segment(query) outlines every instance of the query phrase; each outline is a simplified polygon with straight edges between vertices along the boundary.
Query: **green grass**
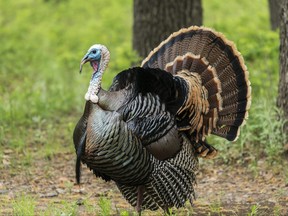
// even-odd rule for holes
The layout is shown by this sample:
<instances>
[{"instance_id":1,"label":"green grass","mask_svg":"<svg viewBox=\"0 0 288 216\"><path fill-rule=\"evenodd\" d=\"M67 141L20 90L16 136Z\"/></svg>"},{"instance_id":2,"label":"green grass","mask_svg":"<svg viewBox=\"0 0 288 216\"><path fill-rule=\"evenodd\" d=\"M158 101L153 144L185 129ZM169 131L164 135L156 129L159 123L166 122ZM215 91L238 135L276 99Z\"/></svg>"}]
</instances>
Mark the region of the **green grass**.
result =
<instances>
[{"instance_id":1,"label":"green grass","mask_svg":"<svg viewBox=\"0 0 288 216\"><path fill-rule=\"evenodd\" d=\"M13 215L17 216L34 215L35 213L36 204L35 200L32 196L28 195L20 194L22 195L17 196L12 202Z\"/></svg>"},{"instance_id":2,"label":"green grass","mask_svg":"<svg viewBox=\"0 0 288 216\"><path fill-rule=\"evenodd\" d=\"M273 209L273 214L276 216L280 216L281 214L281 206L277 205L275 205Z\"/></svg>"},{"instance_id":3,"label":"green grass","mask_svg":"<svg viewBox=\"0 0 288 216\"><path fill-rule=\"evenodd\" d=\"M222 207L221 206L221 202L220 201L218 202L211 203L211 206L210 204L209 208L212 214L213 213L214 213L218 215L221 215L221 211Z\"/></svg>"},{"instance_id":4,"label":"green grass","mask_svg":"<svg viewBox=\"0 0 288 216\"><path fill-rule=\"evenodd\" d=\"M73 148L71 137L74 126L82 111L84 102L84 96L90 77L90 67L84 68L84 73L79 76L79 63L83 55L90 46L95 43L102 43L107 45L111 52L111 62L108 70L104 77L104 88L108 87L116 73L130 66L134 56L131 47L132 1L130 0L108 2L99 0L93 3L80 3L75 0L65 1L47 1L22 0L15 2L0 1L1 10L0 25L0 41L1 45L0 52L0 93L1 97L0 110L0 145L2 149L8 147L21 151L29 146L36 146L44 150L44 154L50 155L54 152L61 151L61 146ZM116 9L118 13L110 13ZM97 7L97 13L94 12Z\"/></svg>"},{"instance_id":5,"label":"green grass","mask_svg":"<svg viewBox=\"0 0 288 216\"><path fill-rule=\"evenodd\" d=\"M278 80L278 60L279 40L279 36L278 32L270 31L270 27L268 9L268 1L262 0L249 1L247 0L239 2L234 0L227 2L224 4L217 0L203 0L204 14L204 24L215 29L225 34L227 38L234 42L244 57L247 66L250 73L250 77L253 89L253 97L264 96L270 98L275 96L277 92Z\"/></svg>"},{"instance_id":6,"label":"green grass","mask_svg":"<svg viewBox=\"0 0 288 216\"><path fill-rule=\"evenodd\" d=\"M111 201L105 197L100 197L99 204L100 210L99 215L103 216L107 216L111 215Z\"/></svg>"},{"instance_id":7,"label":"green grass","mask_svg":"<svg viewBox=\"0 0 288 216\"><path fill-rule=\"evenodd\" d=\"M50 216L48 215L53 215L70 216L77 216L77 207L76 203L72 202L68 202L63 200L59 203L57 203L57 205L53 203L48 204L48 206L45 210L41 212L41 215Z\"/></svg>"},{"instance_id":8,"label":"green grass","mask_svg":"<svg viewBox=\"0 0 288 216\"><path fill-rule=\"evenodd\" d=\"M248 216L257 216L258 214L258 210L260 206L259 204L254 204L256 205L252 205L250 211L250 213L248 213Z\"/></svg>"}]
</instances>

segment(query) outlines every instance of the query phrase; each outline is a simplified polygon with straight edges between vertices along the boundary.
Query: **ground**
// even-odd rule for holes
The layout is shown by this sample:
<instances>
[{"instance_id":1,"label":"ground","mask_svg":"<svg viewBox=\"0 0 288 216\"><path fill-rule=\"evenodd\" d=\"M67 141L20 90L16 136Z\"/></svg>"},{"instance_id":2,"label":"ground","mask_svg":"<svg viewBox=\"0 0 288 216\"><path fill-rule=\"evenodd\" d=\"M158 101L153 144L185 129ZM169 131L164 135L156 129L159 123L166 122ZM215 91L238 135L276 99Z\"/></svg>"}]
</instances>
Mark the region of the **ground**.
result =
<instances>
[{"instance_id":1,"label":"ground","mask_svg":"<svg viewBox=\"0 0 288 216\"><path fill-rule=\"evenodd\" d=\"M50 158L33 160L32 164L26 165L22 163L17 163L17 158L12 150L6 150L3 157L1 169L0 190L0 215L9 215L17 213L16 203L19 202L19 196L25 197L29 197L35 205L35 215L95 215L104 214L99 206L99 202L103 201L103 197L111 201L111 211L107 214L118 215L136 215L132 207L124 200L113 182L105 182L99 179L95 178L88 168L82 165L82 183L80 187L75 184L75 155L71 153L61 154L57 154ZM288 215L288 189L287 176L283 173L282 168L288 165L287 158L283 158L283 163L268 166L264 159L253 163L249 161L238 166L236 162L228 164L216 159L215 162L205 161L201 161L200 165L200 169L197 175L198 182L196 186L197 198L192 208L188 202L185 208L171 210L177 215ZM155 213L144 211L143 215L163 215L162 210ZM23 205L29 205L29 199L28 203ZM26 215L23 212L19 214Z\"/></svg>"}]
</instances>

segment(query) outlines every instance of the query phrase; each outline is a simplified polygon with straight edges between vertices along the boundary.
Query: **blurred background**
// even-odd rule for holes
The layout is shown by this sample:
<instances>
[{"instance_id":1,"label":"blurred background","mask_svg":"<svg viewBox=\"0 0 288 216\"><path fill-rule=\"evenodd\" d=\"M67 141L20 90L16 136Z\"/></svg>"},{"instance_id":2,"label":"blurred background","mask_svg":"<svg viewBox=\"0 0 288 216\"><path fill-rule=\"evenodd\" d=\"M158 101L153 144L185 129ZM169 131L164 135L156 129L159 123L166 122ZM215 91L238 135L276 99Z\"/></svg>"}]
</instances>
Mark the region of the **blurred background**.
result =
<instances>
[{"instance_id":1,"label":"blurred background","mask_svg":"<svg viewBox=\"0 0 288 216\"><path fill-rule=\"evenodd\" d=\"M107 71L104 75L103 84L104 89L108 88L116 74L125 69L139 63L142 59L132 47L133 35L133 0L114 1L100 0L88 1L66 0L24 0L10 1L0 0L0 192L3 208L8 206L13 182L6 183L17 175L32 168L42 161L49 163L62 155L68 155L67 161L72 161L71 175L74 176L74 148L72 140L73 128L80 117L84 107L84 95L88 87L91 74L90 67L85 65L83 72L79 76L79 64L81 59L91 45L97 43L106 45L111 53L111 59ZM258 165L253 162L264 158L268 165L282 164L284 155L287 150L287 135L283 131L284 120L281 120L281 111L276 106L279 75L279 29L271 31L268 0L246 0L238 1L202 0L203 16L203 25L221 32L230 40L234 41L244 58L249 71L252 85L252 106L248 122L242 131L240 139L235 143L226 144L223 140L211 138L211 142L222 151L217 158L227 164L235 162L245 165L243 161ZM288 172L285 173L283 181L288 182Z\"/></svg>"}]
</instances>

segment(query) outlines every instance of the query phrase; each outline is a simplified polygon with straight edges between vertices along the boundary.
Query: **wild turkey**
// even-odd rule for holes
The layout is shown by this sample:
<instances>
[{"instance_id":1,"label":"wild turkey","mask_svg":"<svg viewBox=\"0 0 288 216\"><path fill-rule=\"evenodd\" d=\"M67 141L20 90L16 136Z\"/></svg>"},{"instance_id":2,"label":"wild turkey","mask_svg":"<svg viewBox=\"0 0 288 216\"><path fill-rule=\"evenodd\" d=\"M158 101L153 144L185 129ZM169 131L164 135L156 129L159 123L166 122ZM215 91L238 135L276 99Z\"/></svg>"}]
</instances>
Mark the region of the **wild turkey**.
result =
<instances>
[{"instance_id":1,"label":"wild turkey","mask_svg":"<svg viewBox=\"0 0 288 216\"><path fill-rule=\"evenodd\" d=\"M80 73L85 62L90 62L93 72L89 87L85 96L86 102L84 113L76 126L73 136L74 143L77 154L76 171L77 182L80 183L80 161L85 164L93 171L95 175L107 181L113 180L127 201L138 210L145 209L155 210L159 208L166 210L170 207L174 206L178 208L183 206L188 199L191 203L194 196L195 172L198 168L198 157L213 158L217 154L217 150L206 142L207 135L214 134L232 141L236 140L240 131L240 126L244 124L251 102L251 89L247 70L242 57L232 42L228 41L223 35L208 28L192 26L178 31L172 34L149 54L147 58L143 60L141 67L135 67L123 71L115 77L109 91L101 89L101 79L110 57L108 49L102 45L93 45L81 61Z\"/></svg>"}]
</instances>

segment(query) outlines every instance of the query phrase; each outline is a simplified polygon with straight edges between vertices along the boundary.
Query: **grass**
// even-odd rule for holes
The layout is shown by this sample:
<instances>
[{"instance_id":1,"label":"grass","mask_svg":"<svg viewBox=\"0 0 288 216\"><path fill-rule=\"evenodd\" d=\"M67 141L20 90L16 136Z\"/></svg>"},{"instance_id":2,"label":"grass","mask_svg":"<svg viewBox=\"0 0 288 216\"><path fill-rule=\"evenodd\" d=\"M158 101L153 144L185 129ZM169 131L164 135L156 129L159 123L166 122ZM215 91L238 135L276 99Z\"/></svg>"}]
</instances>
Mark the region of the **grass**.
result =
<instances>
[{"instance_id":1,"label":"grass","mask_svg":"<svg viewBox=\"0 0 288 216\"><path fill-rule=\"evenodd\" d=\"M209 206L211 213L215 213L219 215L221 215L221 209L222 209L220 201L219 202L215 202L213 203Z\"/></svg>"},{"instance_id":2,"label":"grass","mask_svg":"<svg viewBox=\"0 0 288 216\"><path fill-rule=\"evenodd\" d=\"M42 210L41 215L50 216L48 215L53 215L70 216L76 216L77 214L77 205L74 203L73 202L61 201L61 202L56 205L57 204L51 203L49 204L47 208L43 211Z\"/></svg>"},{"instance_id":3,"label":"grass","mask_svg":"<svg viewBox=\"0 0 288 216\"><path fill-rule=\"evenodd\" d=\"M216 0L203 0L204 14L204 24L208 26L212 27L226 35L226 37L234 42L244 57L247 66L250 73L250 77L253 89L253 97L262 96L270 98L274 98L277 94L278 74L278 60L279 40L279 36L278 32L270 31L270 27L268 9L268 1L262 0L248 1L244 1L240 3L236 1L230 1L224 4Z\"/></svg>"},{"instance_id":4,"label":"grass","mask_svg":"<svg viewBox=\"0 0 288 216\"><path fill-rule=\"evenodd\" d=\"M99 203L100 209L100 215L103 216L107 216L111 215L111 201L105 197L100 197Z\"/></svg>"},{"instance_id":5,"label":"grass","mask_svg":"<svg viewBox=\"0 0 288 216\"><path fill-rule=\"evenodd\" d=\"M273 210L273 214L276 216L280 216L281 214L281 207L279 205L275 205Z\"/></svg>"},{"instance_id":6,"label":"grass","mask_svg":"<svg viewBox=\"0 0 288 216\"><path fill-rule=\"evenodd\" d=\"M22 0L17 2L9 3L4 1L0 1L1 15L0 23L1 27L0 70L0 93L1 97L0 110L0 135L1 149L8 146L21 151L30 145L42 147L49 155L58 150L62 143L68 143L72 150L71 139L71 131L83 107L83 96L89 82L89 74L86 67L82 76L78 74L79 62L82 56L92 43L102 43L107 45L111 51L111 62L109 69L104 78L104 87L108 86L115 74L122 69L129 67L133 57L130 43L131 35L126 33L130 31L132 2L126 0L119 2L108 3L102 0L96 2L99 13L94 13L93 5L81 4L76 1L44 1ZM121 15L122 19L114 13L110 14L110 10L117 10ZM80 12L76 18L74 10ZM63 140L59 139L61 131ZM37 11L30 9L37 7ZM73 117L73 113L79 114ZM66 131L70 132L69 136Z\"/></svg>"},{"instance_id":7,"label":"grass","mask_svg":"<svg viewBox=\"0 0 288 216\"><path fill-rule=\"evenodd\" d=\"M28 195L20 194L22 195L17 196L12 202L13 215L17 216L28 215L34 215L35 213L36 204L35 200L32 196Z\"/></svg>"},{"instance_id":8,"label":"grass","mask_svg":"<svg viewBox=\"0 0 288 216\"><path fill-rule=\"evenodd\" d=\"M257 216L258 214L259 204L255 204L257 205L252 205L250 211L250 213L248 213L248 216Z\"/></svg>"},{"instance_id":9,"label":"grass","mask_svg":"<svg viewBox=\"0 0 288 216\"><path fill-rule=\"evenodd\" d=\"M128 67L138 59L131 46L132 36L132 0L112 1L98 0L91 2L80 3L75 0L63 1L19 0L17 1L0 1L0 44L0 157L1 162L4 158L4 151L11 148L19 160L11 160L9 173L17 174L16 167L26 168L33 165L35 160L42 159L49 160L58 153L73 152L72 135L74 127L82 112L84 103L84 94L87 89L90 77L90 71L86 65L83 75L78 74L79 62L86 50L94 43L103 43L111 50L111 61L103 79L103 86L107 89L116 73ZM213 137L211 141L220 151L220 158L228 163L235 157L239 163L243 163L242 156L247 155L255 161L262 157L266 157L270 165L280 162L284 144L288 141L288 137L283 132L283 126L284 122L281 118L281 112L275 108L278 82L278 57L279 39L278 32L270 31L267 0L256 0L252 2L248 0L239 1L233 0L224 3L218 0L203 0L204 16L204 25L215 29L223 33L236 44L245 59L250 75L253 91L253 100L249 120L244 128L238 141L232 144ZM13 203L13 209L16 215L20 208L26 208L32 214L35 208L33 197L25 196L19 196ZM75 214L75 206L67 203L61 203L63 209L56 213L67 215ZM108 201L103 198L99 205L103 215L109 213ZM258 170L257 163L250 163L251 170L257 174ZM1 163L0 169L6 166Z\"/></svg>"}]
</instances>

